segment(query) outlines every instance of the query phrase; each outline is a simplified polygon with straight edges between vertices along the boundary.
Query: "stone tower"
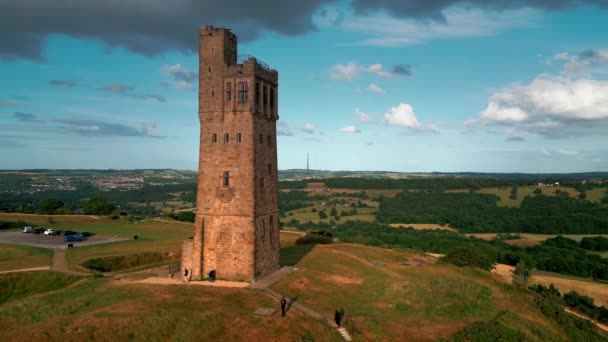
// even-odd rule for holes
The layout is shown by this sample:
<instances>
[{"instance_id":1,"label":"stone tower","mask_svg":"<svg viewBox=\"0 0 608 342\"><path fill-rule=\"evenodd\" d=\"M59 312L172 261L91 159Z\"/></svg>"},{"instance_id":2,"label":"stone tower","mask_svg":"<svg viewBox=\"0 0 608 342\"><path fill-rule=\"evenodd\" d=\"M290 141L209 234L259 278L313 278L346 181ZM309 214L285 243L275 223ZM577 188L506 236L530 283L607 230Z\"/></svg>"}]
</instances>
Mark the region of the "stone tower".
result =
<instances>
[{"instance_id":1,"label":"stone tower","mask_svg":"<svg viewBox=\"0 0 608 342\"><path fill-rule=\"evenodd\" d=\"M278 118L278 72L255 58L248 56L244 58L237 55L237 37L228 29L205 26L200 29L199 44L199 94L200 150L196 217L193 238L184 241L182 249L182 275L188 269L193 280L205 278L210 270L216 269L218 279L245 281L254 281L279 268L279 222L276 124Z\"/></svg>"}]
</instances>

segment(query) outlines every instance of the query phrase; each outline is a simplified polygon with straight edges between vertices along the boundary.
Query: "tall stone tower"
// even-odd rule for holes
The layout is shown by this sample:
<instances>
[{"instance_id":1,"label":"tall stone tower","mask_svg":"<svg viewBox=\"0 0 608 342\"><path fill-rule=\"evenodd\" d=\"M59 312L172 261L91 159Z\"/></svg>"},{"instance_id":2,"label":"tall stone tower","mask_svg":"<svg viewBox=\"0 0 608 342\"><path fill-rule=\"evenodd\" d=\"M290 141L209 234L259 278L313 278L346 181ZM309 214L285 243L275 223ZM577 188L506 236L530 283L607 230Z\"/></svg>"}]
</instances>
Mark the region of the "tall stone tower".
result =
<instances>
[{"instance_id":1,"label":"tall stone tower","mask_svg":"<svg viewBox=\"0 0 608 342\"><path fill-rule=\"evenodd\" d=\"M210 270L216 269L218 279L245 281L254 281L279 268L279 222L276 124L278 118L278 72L255 58L248 56L244 58L237 55L237 37L228 29L205 26L200 29L199 72L199 94L200 150L196 217L193 238L184 241L182 251L182 274L187 267L193 280L204 279Z\"/></svg>"}]
</instances>

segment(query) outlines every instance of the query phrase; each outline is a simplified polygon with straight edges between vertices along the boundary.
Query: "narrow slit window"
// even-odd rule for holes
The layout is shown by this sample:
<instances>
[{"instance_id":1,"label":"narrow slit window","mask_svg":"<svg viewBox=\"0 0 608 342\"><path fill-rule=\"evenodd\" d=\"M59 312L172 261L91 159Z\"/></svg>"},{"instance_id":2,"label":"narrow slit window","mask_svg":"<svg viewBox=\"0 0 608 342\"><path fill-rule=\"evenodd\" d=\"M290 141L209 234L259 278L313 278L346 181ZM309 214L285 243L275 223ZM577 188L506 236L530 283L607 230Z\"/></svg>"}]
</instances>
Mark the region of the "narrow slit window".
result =
<instances>
[{"instance_id":1,"label":"narrow slit window","mask_svg":"<svg viewBox=\"0 0 608 342\"><path fill-rule=\"evenodd\" d=\"M270 90L270 109L272 113L274 110L274 87L271 87Z\"/></svg>"},{"instance_id":2,"label":"narrow slit window","mask_svg":"<svg viewBox=\"0 0 608 342\"><path fill-rule=\"evenodd\" d=\"M246 81L240 83L239 94L239 101L242 102L246 102L248 98L248 84Z\"/></svg>"},{"instance_id":3,"label":"narrow slit window","mask_svg":"<svg viewBox=\"0 0 608 342\"><path fill-rule=\"evenodd\" d=\"M268 174L271 175L272 173L272 164L269 163L267 166L268 166Z\"/></svg>"},{"instance_id":4,"label":"narrow slit window","mask_svg":"<svg viewBox=\"0 0 608 342\"><path fill-rule=\"evenodd\" d=\"M237 143L241 143L242 141L242 135L241 133L237 133L236 136L236 141Z\"/></svg>"},{"instance_id":5,"label":"narrow slit window","mask_svg":"<svg viewBox=\"0 0 608 342\"><path fill-rule=\"evenodd\" d=\"M228 188L230 185L230 178L229 171L225 171L223 174L223 182L222 180L223 186L224 188Z\"/></svg>"},{"instance_id":6,"label":"narrow slit window","mask_svg":"<svg viewBox=\"0 0 608 342\"><path fill-rule=\"evenodd\" d=\"M272 229L274 223L273 221L273 217L272 214L269 218L269 225Z\"/></svg>"},{"instance_id":7,"label":"narrow slit window","mask_svg":"<svg viewBox=\"0 0 608 342\"><path fill-rule=\"evenodd\" d=\"M260 188L264 188L265 183L264 181L264 177L261 177L260 180Z\"/></svg>"},{"instance_id":8,"label":"narrow slit window","mask_svg":"<svg viewBox=\"0 0 608 342\"><path fill-rule=\"evenodd\" d=\"M226 101L231 101L231 83L227 83L226 86Z\"/></svg>"},{"instance_id":9,"label":"narrow slit window","mask_svg":"<svg viewBox=\"0 0 608 342\"><path fill-rule=\"evenodd\" d=\"M208 67L208 71L210 74L211 70L211 66Z\"/></svg>"},{"instance_id":10,"label":"narrow slit window","mask_svg":"<svg viewBox=\"0 0 608 342\"><path fill-rule=\"evenodd\" d=\"M260 102L259 100L260 92L260 84L256 82L255 87L255 105L258 106Z\"/></svg>"},{"instance_id":11,"label":"narrow slit window","mask_svg":"<svg viewBox=\"0 0 608 342\"><path fill-rule=\"evenodd\" d=\"M264 140L264 138L262 134L260 134L259 137L259 143L262 144L263 144Z\"/></svg>"},{"instance_id":12,"label":"narrow slit window","mask_svg":"<svg viewBox=\"0 0 608 342\"><path fill-rule=\"evenodd\" d=\"M271 146L272 148L272 138L269 134L267 137L267 142L270 148Z\"/></svg>"},{"instance_id":13,"label":"narrow slit window","mask_svg":"<svg viewBox=\"0 0 608 342\"><path fill-rule=\"evenodd\" d=\"M211 96L214 97L214 90L211 91Z\"/></svg>"},{"instance_id":14,"label":"narrow slit window","mask_svg":"<svg viewBox=\"0 0 608 342\"><path fill-rule=\"evenodd\" d=\"M211 139L213 144L216 144L217 142L217 134L215 133L213 134L212 135L212 139Z\"/></svg>"},{"instance_id":15,"label":"narrow slit window","mask_svg":"<svg viewBox=\"0 0 608 342\"><path fill-rule=\"evenodd\" d=\"M227 133L225 134L224 135L224 143L229 143L229 134Z\"/></svg>"},{"instance_id":16,"label":"narrow slit window","mask_svg":"<svg viewBox=\"0 0 608 342\"><path fill-rule=\"evenodd\" d=\"M263 101L264 109L265 109L268 103L268 99L267 96L268 92L267 90L267 86L263 86Z\"/></svg>"}]
</instances>

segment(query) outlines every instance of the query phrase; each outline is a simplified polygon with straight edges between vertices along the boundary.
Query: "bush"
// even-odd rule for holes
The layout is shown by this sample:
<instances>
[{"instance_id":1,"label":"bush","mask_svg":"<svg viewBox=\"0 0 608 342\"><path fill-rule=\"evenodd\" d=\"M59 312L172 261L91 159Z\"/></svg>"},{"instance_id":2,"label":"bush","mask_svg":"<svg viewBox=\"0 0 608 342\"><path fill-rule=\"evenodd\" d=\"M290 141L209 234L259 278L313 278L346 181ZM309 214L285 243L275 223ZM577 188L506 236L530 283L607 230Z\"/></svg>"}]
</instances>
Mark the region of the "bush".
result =
<instances>
[{"instance_id":1,"label":"bush","mask_svg":"<svg viewBox=\"0 0 608 342\"><path fill-rule=\"evenodd\" d=\"M117 271L137 267L143 265L172 261L174 259L166 255L167 254L156 252L147 252L143 253L109 257L89 259L81 265L84 267L102 272L108 272Z\"/></svg>"},{"instance_id":2,"label":"bush","mask_svg":"<svg viewBox=\"0 0 608 342\"><path fill-rule=\"evenodd\" d=\"M329 244L333 243L333 239L330 237L319 234L313 233L309 233L297 239L295 242L296 245L300 245L321 244Z\"/></svg>"},{"instance_id":3,"label":"bush","mask_svg":"<svg viewBox=\"0 0 608 342\"><path fill-rule=\"evenodd\" d=\"M486 252L478 248L467 246L461 246L454 248L444 257L442 259L460 267L466 266L478 268L489 271L493 269L495 264L495 259Z\"/></svg>"},{"instance_id":4,"label":"bush","mask_svg":"<svg viewBox=\"0 0 608 342\"><path fill-rule=\"evenodd\" d=\"M482 342L489 341L526 341L526 335L522 332L513 329L502 324L500 321L503 315L507 315L507 312L502 312L492 319L488 321L476 323L470 326L458 333L454 336L454 341L478 341Z\"/></svg>"}]
</instances>

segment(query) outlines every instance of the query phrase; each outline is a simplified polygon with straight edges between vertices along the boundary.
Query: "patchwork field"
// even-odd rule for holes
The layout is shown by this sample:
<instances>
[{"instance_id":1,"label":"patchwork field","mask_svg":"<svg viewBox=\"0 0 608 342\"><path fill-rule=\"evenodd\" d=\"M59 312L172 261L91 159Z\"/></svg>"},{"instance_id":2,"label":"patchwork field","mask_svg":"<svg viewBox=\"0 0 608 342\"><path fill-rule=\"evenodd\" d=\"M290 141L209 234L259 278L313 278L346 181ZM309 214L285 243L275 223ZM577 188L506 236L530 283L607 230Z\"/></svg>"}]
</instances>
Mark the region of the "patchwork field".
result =
<instances>
[{"instance_id":1,"label":"patchwork field","mask_svg":"<svg viewBox=\"0 0 608 342\"><path fill-rule=\"evenodd\" d=\"M397 223L393 224L389 224L389 226L398 228L401 227L411 228L423 230L445 230L456 231L455 229L451 228L448 226L443 226L435 224L431 224L411 223Z\"/></svg>"},{"instance_id":2,"label":"patchwork field","mask_svg":"<svg viewBox=\"0 0 608 342\"><path fill-rule=\"evenodd\" d=\"M558 236L554 234L541 234L519 233L512 233L518 235L522 238L513 240L506 240L505 242L512 245L516 246L525 247L530 247L534 246L539 245L544 241L551 238ZM608 234L562 234L561 236L572 239L579 242L585 237L603 236L608 238ZM490 240L494 239L497 235L497 233L476 233L472 234L464 234L467 236L473 236L482 239L486 240ZM598 254L605 257L608 256L608 252L594 252L590 251L590 253Z\"/></svg>"}]
</instances>

